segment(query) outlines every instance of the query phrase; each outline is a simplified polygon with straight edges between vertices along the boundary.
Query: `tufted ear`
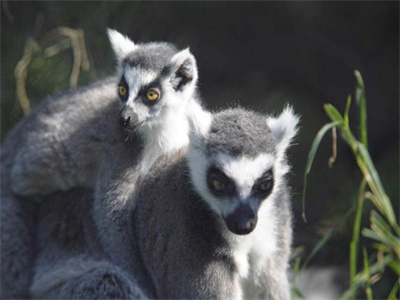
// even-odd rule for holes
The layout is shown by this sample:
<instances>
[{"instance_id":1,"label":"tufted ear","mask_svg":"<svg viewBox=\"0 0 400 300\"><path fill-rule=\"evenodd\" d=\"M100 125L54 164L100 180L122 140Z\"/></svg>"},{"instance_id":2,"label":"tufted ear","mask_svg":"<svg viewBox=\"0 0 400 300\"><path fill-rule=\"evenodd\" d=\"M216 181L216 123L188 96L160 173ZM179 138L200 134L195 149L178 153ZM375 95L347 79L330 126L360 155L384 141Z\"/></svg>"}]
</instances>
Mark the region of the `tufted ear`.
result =
<instances>
[{"instance_id":1,"label":"tufted ear","mask_svg":"<svg viewBox=\"0 0 400 300\"><path fill-rule=\"evenodd\" d=\"M211 112L206 111L200 104L194 103L190 108L188 114L189 130L190 142L196 146L200 140L207 135L210 129L213 117Z\"/></svg>"},{"instance_id":2,"label":"tufted ear","mask_svg":"<svg viewBox=\"0 0 400 300\"><path fill-rule=\"evenodd\" d=\"M109 38L110 42L115 54L118 61L119 62L120 62L125 58L127 54L135 50L136 46L133 41L128 38L117 31L112 29L107 29L107 34Z\"/></svg>"},{"instance_id":3,"label":"tufted ear","mask_svg":"<svg viewBox=\"0 0 400 300\"><path fill-rule=\"evenodd\" d=\"M281 114L277 117L267 117L267 124L271 131L277 142L277 147L278 153L284 153L289 146L292 140L296 134L298 130L297 126L299 122L299 116L294 114L292 107L286 106Z\"/></svg>"},{"instance_id":4,"label":"tufted ear","mask_svg":"<svg viewBox=\"0 0 400 300\"><path fill-rule=\"evenodd\" d=\"M175 91L183 91L189 87L193 87L196 85L198 77L198 73L196 61L194 57L190 52L189 48L186 49L179 52L173 56L170 62L171 78L171 83Z\"/></svg>"}]
</instances>

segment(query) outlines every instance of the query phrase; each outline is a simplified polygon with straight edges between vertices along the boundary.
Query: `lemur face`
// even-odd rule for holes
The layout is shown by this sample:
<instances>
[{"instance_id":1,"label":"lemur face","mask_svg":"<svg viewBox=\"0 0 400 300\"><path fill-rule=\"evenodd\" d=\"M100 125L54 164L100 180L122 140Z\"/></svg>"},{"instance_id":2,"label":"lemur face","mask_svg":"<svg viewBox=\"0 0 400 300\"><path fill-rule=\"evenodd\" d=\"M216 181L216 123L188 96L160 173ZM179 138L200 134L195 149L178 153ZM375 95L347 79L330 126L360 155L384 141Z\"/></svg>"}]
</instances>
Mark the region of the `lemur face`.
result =
<instances>
[{"instance_id":1,"label":"lemur face","mask_svg":"<svg viewBox=\"0 0 400 300\"><path fill-rule=\"evenodd\" d=\"M109 30L108 34L115 53L118 59L118 68L117 75L120 80L117 89L121 104L120 124L127 129L143 131L154 126L161 125L165 115L173 113L177 114L186 109L187 99L194 95L197 78L197 71L196 62L192 54L187 49L179 52L173 45L166 43L158 43L136 44L116 31Z\"/></svg>"},{"instance_id":2,"label":"lemur face","mask_svg":"<svg viewBox=\"0 0 400 300\"><path fill-rule=\"evenodd\" d=\"M244 156L236 157L228 155L224 153L219 153L213 158L213 162L206 172L207 187L207 191L210 195L209 201L215 202L212 205L218 208L219 213L224 220L229 230L236 234L247 234L254 230L257 224L259 207L272 193L274 186L274 170L273 170L275 158L272 154L263 153L257 156L252 158Z\"/></svg>"},{"instance_id":3,"label":"lemur face","mask_svg":"<svg viewBox=\"0 0 400 300\"><path fill-rule=\"evenodd\" d=\"M196 190L210 208L224 220L227 227L232 233L241 235L250 233L256 228L259 212L273 209L273 203L276 199L282 181L289 168L284 159L284 153L296 131L298 119L290 109L285 110L279 118L266 117L241 109L230 109L211 116L195 117L191 124L193 128L189 153L189 164L192 182Z\"/></svg>"}]
</instances>

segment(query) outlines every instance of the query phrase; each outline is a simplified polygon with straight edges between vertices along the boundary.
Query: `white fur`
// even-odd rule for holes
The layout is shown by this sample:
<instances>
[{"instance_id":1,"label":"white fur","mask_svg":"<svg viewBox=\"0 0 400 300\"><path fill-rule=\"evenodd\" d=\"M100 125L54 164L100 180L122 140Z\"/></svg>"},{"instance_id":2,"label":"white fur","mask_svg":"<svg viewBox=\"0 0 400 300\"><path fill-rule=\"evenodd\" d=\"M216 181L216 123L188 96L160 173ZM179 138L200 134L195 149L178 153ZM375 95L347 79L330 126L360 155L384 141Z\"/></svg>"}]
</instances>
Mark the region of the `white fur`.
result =
<instances>
[{"instance_id":1,"label":"white fur","mask_svg":"<svg viewBox=\"0 0 400 300\"><path fill-rule=\"evenodd\" d=\"M143 69L138 66L134 67L127 67L125 68L123 73L126 81L129 87L129 96L128 101L133 101L135 97L136 98L139 91L140 87L147 85L151 82L156 78L158 74L157 73L146 70ZM121 76L117 76L122 77L122 73Z\"/></svg>"},{"instance_id":2,"label":"white fur","mask_svg":"<svg viewBox=\"0 0 400 300\"><path fill-rule=\"evenodd\" d=\"M299 116L295 115L292 107L286 106L281 114L277 117L267 117L267 123L273 135L277 141L277 147L278 159L282 159L287 148L289 147L292 140L298 131L297 126L299 122Z\"/></svg>"},{"instance_id":3,"label":"white fur","mask_svg":"<svg viewBox=\"0 0 400 300\"><path fill-rule=\"evenodd\" d=\"M242 236L236 235L226 229L225 235L230 243L236 265L237 266L239 275L242 280L248 279L251 273L257 274L265 269L265 265L277 250L276 227L276 219L273 208L274 204L272 199L269 198L263 202L259 210L258 215L259 220L255 229L250 234Z\"/></svg>"},{"instance_id":4,"label":"white fur","mask_svg":"<svg viewBox=\"0 0 400 300\"><path fill-rule=\"evenodd\" d=\"M198 149L191 142L189 154L189 161L192 183L202 197L219 216L226 216L233 212L241 203L245 202L253 206L252 202L254 199L250 196L252 188L256 180L266 171L272 168L274 176L274 187L272 194L277 191L285 175L289 170L288 166L283 164L279 161L270 153L263 153L254 158L245 157L235 158L223 153L218 154L211 160L203 153L203 149ZM216 164L224 173L234 181L238 192L238 196L228 201L222 201L210 192L207 184L206 173L212 163Z\"/></svg>"},{"instance_id":5,"label":"white fur","mask_svg":"<svg viewBox=\"0 0 400 300\"><path fill-rule=\"evenodd\" d=\"M151 124L153 126L144 126L140 131L144 139L144 145L143 155L141 161L141 172L146 172L161 155L169 154L186 146L189 144L189 135L188 137L189 127L188 122L185 116L185 111L183 110L175 111L167 109L163 111L163 116L158 118L159 122Z\"/></svg>"},{"instance_id":6,"label":"white fur","mask_svg":"<svg viewBox=\"0 0 400 300\"><path fill-rule=\"evenodd\" d=\"M212 162L204 153L203 149L199 149L191 140L188 155L188 161L190 173L190 177L193 185L195 189L202 198L202 199L206 201L210 207L216 214L221 215L221 210L220 201L213 196L210 192L208 188L206 177L206 173Z\"/></svg>"},{"instance_id":7,"label":"white fur","mask_svg":"<svg viewBox=\"0 0 400 300\"><path fill-rule=\"evenodd\" d=\"M226 154L220 153L216 158L215 162L219 165L221 170L230 178L233 179L237 188L239 196L242 201L248 197L249 197L253 186L256 180L266 171L272 168L274 163L275 157L271 154L263 153L254 158L244 156L239 158L235 158Z\"/></svg>"},{"instance_id":8,"label":"white fur","mask_svg":"<svg viewBox=\"0 0 400 300\"><path fill-rule=\"evenodd\" d=\"M210 129L212 122L212 114L204 109L198 104L197 105L193 105L189 108L188 113L188 119L190 126L190 133L191 143L198 144L200 138L206 136Z\"/></svg>"},{"instance_id":9,"label":"white fur","mask_svg":"<svg viewBox=\"0 0 400 300\"><path fill-rule=\"evenodd\" d=\"M171 65L174 66L175 66L176 70L180 66L187 60L189 60L191 64L194 69L193 75L193 79L192 81L193 83L197 82L198 76L197 68L196 65L196 61L194 57L190 51L189 48L187 48L183 50L174 55L172 59L171 60Z\"/></svg>"},{"instance_id":10,"label":"white fur","mask_svg":"<svg viewBox=\"0 0 400 300\"><path fill-rule=\"evenodd\" d=\"M277 249L276 230L276 217L274 213L274 202L282 180L288 169L282 167L281 163L270 153L263 153L254 158L245 157L235 158L228 155L220 153L210 162L206 157L202 149L197 149L191 146L189 153L189 161L193 185L202 197L218 215L222 216L227 215L232 212L238 207L240 203L252 201L251 192L253 186L256 180L266 171L272 168L274 175L274 187L272 192L267 199L263 201L258 211L258 223L254 231L247 235L243 236L235 235L225 227L225 236L231 244L232 251L238 270L239 275L242 280L248 278L251 272L256 274L265 269L265 265L267 261ZM211 163L217 164L221 170L235 182L239 195L228 201L222 201L211 194L208 188L206 180L206 173Z\"/></svg>"},{"instance_id":11,"label":"white fur","mask_svg":"<svg viewBox=\"0 0 400 300\"><path fill-rule=\"evenodd\" d=\"M189 131L188 116L194 108L197 112L201 111L201 107L191 96L191 94L185 95L181 93L176 93L168 81L164 83L164 89L162 103L162 107L152 112L148 107L140 101L135 100L139 91L140 87L148 84L156 78L157 74L149 71L146 72L137 67L133 68L127 68L125 71L125 77L129 87L129 98L125 106L130 106L132 112L136 114L139 120L143 125L138 129L144 140L144 148L140 170L145 173L158 158L162 155L171 153L189 144Z\"/></svg>"},{"instance_id":12,"label":"white fur","mask_svg":"<svg viewBox=\"0 0 400 300\"><path fill-rule=\"evenodd\" d=\"M131 52L135 50L136 46L132 40L113 29L107 29L107 34L109 38L110 42L115 54L118 61L120 62Z\"/></svg>"},{"instance_id":13,"label":"white fur","mask_svg":"<svg viewBox=\"0 0 400 300\"><path fill-rule=\"evenodd\" d=\"M176 72L181 66L185 61L189 61L192 68L192 75L193 77L191 81L187 83L187 85L182 91L178 91L177 93L186 98L194 94L195 93L198 76L197 64L195 59L188 48L185 49L175 54L172 58L170 63L171 69L172 72Z\"/></svg>"}]
</instances>

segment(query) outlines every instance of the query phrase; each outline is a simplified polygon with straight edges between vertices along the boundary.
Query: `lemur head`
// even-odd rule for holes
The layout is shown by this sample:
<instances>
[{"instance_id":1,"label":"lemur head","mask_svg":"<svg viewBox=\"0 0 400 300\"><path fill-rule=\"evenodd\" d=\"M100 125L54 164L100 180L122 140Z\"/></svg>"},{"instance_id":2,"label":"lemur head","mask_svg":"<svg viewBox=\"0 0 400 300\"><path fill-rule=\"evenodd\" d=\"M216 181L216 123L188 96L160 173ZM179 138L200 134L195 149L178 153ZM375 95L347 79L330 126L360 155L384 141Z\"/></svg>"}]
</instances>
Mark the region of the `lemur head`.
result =
<instances>
[{"instance_id":1,"label":"lemur head","mask_svg":"<svg viewBox=\"0 0 400 300\"><path fill-rule=\"evenodd\" d=\"M157 42L141 44L136 44L128 38L114 30L108 29L108 36L118 61L117 76L119 83L117 88L121 103L120 123L126 128L132 130L136 129L143 130L159 125L169 116L177 115L186 109L187 104L195 95L198 75L195 58L188 49L179 52L174 45L164 42Z\"/></svg>"},{"instance_id":2,"label":"lemur head","mask_svg":"<svg viewBox=\"0 0 400 300\"><path fill-rule=\"evenodd\" d=\"M279 117L264 116L253 112L238 108L230 109L214 114L202 111L192 115L190 120L191 126L189 156L189 164L192 182L196 191L207 202L211 209L223 218L228 229L235 234L248 234L255 229L258 219L258 213L263 204L273 200L278 193L284 176L290 169L286 162L285 152L296 133L299 119L288 106Z\"/></svg>"}]
</instances>

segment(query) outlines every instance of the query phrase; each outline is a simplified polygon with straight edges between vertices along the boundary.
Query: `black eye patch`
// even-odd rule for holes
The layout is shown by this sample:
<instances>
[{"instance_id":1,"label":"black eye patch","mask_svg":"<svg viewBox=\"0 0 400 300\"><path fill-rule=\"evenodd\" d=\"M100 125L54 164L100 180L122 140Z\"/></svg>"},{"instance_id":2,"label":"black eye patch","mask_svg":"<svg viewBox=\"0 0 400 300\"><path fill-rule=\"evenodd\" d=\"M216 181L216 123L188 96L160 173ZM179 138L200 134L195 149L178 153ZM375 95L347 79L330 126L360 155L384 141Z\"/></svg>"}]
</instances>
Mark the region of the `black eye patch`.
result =
<instances>
[{"instance_id":1,"label":"black eye patch","mask_svg":"<svg viewBox=\"0 0 400 300\"><path fill-rule=\"evenodd\" d=\"M211 166L208 171L207 174L207 183L208 187L212 193L216 196L230 196L235 194L235 185L233 181L220 170L216 167L215 166Z\"/></svg>"},{"instance_id":2,"label":"black eye patch","mask_svg":"<svg viewBox=\"0 0 400 300\"><path fill-rule=\"evenodd\" d=\"M252 190L252 194L258 196L262 197L264 198L270 194L273 188L274 184L274 178L272 169L268 170L261 175L256 181L253 186Z\"/></svg>"},{"instance_id":3,"label":"black eye patch","mask_svg":"<svg viewBox=\"0 0 400 300\"><path fill-rule=\"evenodd\" d=\"M129 87L124 76L122 76L118 85L118 93L121 100L122 101L126 101L128 99L129 95Z\"/></svg>"}]
</instances>

